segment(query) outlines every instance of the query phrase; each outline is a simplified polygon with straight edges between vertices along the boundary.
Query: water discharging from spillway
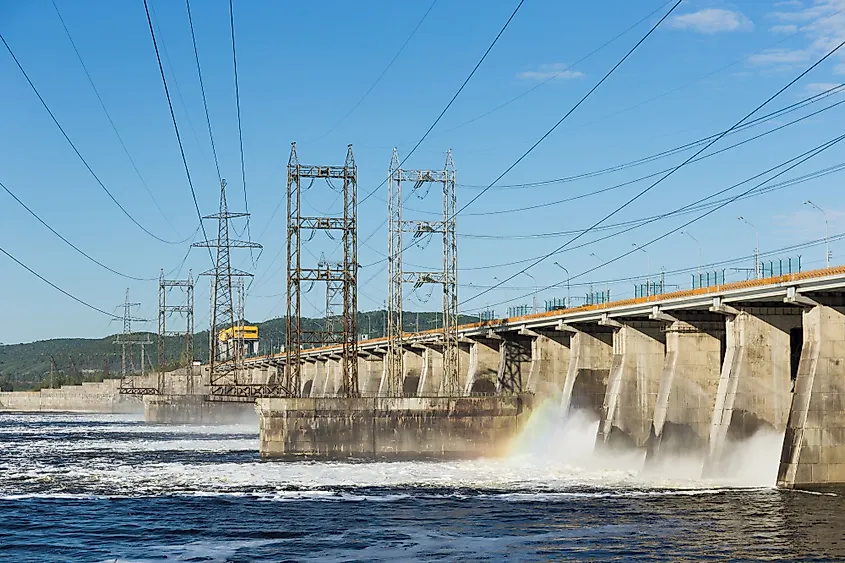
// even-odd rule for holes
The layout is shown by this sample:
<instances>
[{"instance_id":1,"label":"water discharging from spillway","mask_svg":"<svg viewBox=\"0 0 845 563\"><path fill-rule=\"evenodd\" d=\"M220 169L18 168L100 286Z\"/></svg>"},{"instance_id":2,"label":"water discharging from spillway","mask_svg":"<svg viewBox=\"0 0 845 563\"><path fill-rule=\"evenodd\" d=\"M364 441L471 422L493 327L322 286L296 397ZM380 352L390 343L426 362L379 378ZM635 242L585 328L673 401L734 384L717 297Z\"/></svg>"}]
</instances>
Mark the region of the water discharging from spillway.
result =
<instances>
[{"instance_id":1,"label":"water discharging from spillway","mask_svg":"<svg viewBox=\"0 0 845 563\"><path fill-rule=\"evenodd\" d=\"M16 561L126 562L169 561L442 561L655 560L694 560L717 544L721 561L749 561L761 556L805 561L809 554L836 555L832 560L845 560L845 549L832 553L845 521L845 502L839 497L820 497L774 490L772 464L762 473L749 462L778 453L779 440L745 443L747 479L730 482L705 481L695 474L644 472L642 454L601 457L593 453L597 422L578 412L566 417L550 408L533 416L528 432L507 458L457 461L335 462L262 461L257 454L256 426L148 426L136 417L113 415L0 415L0 556Z\"/></svg>"},{"instance_id":2,"label":"water discharging from spillway","mask_svg":"<svg viewBox=\"0 0 845 563\"><path fill-rule=\"evenodd\" d=\"M521 435L511 446L511 461L519 460L526 463L536 462L548 467L557 467L586 482L615 486L624 484L657 487L703 487L716 486L739 487L771 487L775 485L784 434L769 430L760 430L748 439L727 444L720 466L718 477L703 479L704 455L665 455L659 462L646 464L646 449L598 451L595 446L599 421L591 411L575 410L568 412L555 402L546 402L534 411Z\"/></svg>"}]
</instances>

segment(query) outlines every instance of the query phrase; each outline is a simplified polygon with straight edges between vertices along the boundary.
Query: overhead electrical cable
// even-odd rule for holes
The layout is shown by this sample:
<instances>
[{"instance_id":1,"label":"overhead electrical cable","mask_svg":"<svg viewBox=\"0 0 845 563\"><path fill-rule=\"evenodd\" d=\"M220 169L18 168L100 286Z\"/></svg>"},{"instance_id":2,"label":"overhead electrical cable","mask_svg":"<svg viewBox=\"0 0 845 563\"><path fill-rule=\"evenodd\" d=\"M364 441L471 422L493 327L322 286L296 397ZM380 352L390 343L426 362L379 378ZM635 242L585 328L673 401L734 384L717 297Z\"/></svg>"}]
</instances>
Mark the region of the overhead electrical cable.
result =
<instances>
[{"instance_id":1,"label":"overhead electrical cable","mask_svg":"<svg viewBox=\"0 0 845 563\"><path fill-rule=\"evenodd\" d=\"M518 4L505 23L469 74L444 108L411 150L405 155L400 163L400 167L404 164L423 142L449 109L474 75L510 24L526 0L520 0ZM367 194L359 203L359 205L365 202L383 186L387 181L386 177L378 186Z\"/></svg>"},{"instance_id":2,"label":"overhead electrical cable","mask_svg":"<svg viewBox=\"0 0 845 563\"><path fill-rule=\"evenodd\" d=\"M245 165L240 102L238 73L235 38L235 31L233 11L233 0L229 0L229 7L231 38L232 56L234 75L234 84L237 115L238 131L243 192L246 216L246 222L247 240L251 242L251 236L249 210L247 194L247 187L245 175ZM250 254L253 264L255 268L255 260L252 247L250 247Z\"/></svg>"},{"instance_id":3,"label":"overhead electrical cable","mask_svg":"<svg viewBox=\"0 0 845 563\"><path fill-rule=\"evenodd\" d=\"M142 175L130 152L118 130L116 125L101 96L94 82L70 32L59 10L55 0L51 1L63 28L68 38L80 64L82 67L90 85L96 96L121 146L146 192L147 192L158 211L172 229L178 234L178 232L164 212Z\"/></svg>"},{"instance_id":4,"label":"overhead electrical cable","mask_svg":"<svg viewBox=\"0 0 845 563\"><path fill-rule=\"evenodd\" d=\"M0 246L0 251L5 255L27 271L58 291L66 296L88 308L114 319L121 319L123 318L99 308L70 293L49 280L31 268ZM132 319L141 322L147 322L143 319Z\"/></svg>"},{"instance_id":5,"label":"overhead electrical cable","mask_svg":"<svg viewBox=\"0 0 845 563\"><path fill-rule=\"evenodd\" d=\"M744 192L730 198L726 201L679 226L672 229L658 236L643 244L638 245L632 250L626 252L574 276L570 276L569 279L578 278L626 257L663 239L716 212L772 180L804 163L844 140L845 140L845 133L828 141L805 153L801 159L769 178L753 186ZM559 283L536 290L528 294L516 298L516 300L531 296L559 285ZM515 299L510 299L497 304L509 302ZM484 293L490 290L485 290L480 293ZM513 279L514 275L507 279ZM474 299L470 297L467 301ZM498 287L498 284L492 288Z\"/></svg>"},{"instance_id":6,"label":"overhead electrical cable","mask_svg":"<svg viewBox=\"0 0 845 563\"><path fill-rule=\"evenodd\" d=\"M657 186L710 147L734 129L742 125L745 121L835 53L845 44L844 40L818 60L734 124L731 128L727 129L696 152L657 180L615 208L589 227L553 251L547 254L520 271L501 281L500 285L527 271L554 254L565 248L624 209ZM490 291L485 290L467 300L473 300ZM470 202L471 203L485 192L483 191ZM462 209L466 208L466 204Z\"/></svg>"},{"instance_id":7,"label":"overhead electrical cable","mask_svg":"<svg viewBox=\"0 0 845 563\"><path fill-rule=\"evenodd\" d=\"M71 242L46 222L37 214L14 194L7 186L0 182L0 187L7 193L32 216L56 236L80 254L97 265L108 271L124 278L139 281L152 281L158 278L146 278L129 275L116 270L104 264L87 253Z\"/></svg>"},{"instance_id":8,"label":"overhead electrical cable","mask_svg":"<svg viewBox=\"0 0 845 563\"><path fill-rule=\"evenodd\" d=\"M520 189L572 182L608 174L655 161L687 150L708 142L722 133L721 131L687 143L630 161L579 174L552 179L514 184L499 184L494 189ZM759 125L766 123L832 96L841 93L845 90L845 84L838 84L818 93L747 122L729 133L733 135ZM487 185L465 184L458 185L467 188L483 188ZM467 216L471 214L463 214Z\"/></svg>"},{"instance_id":9,"label":"overhead electrical cable","mask_svg":"<svg viewBox=\"0 0 845 563\"><path fill-rule=\"evenodd\" d=\"M77 156L98 184L118 208L138 227L149 236L161 242L168 244L182 244L182 241L171 241L157 236L145 227L118 201L93 170L64 129L22 66L2 34L0 34L0 38L9 53L17 66L47 112Z\"/></svg>"},{"instance_id":10,"label":"overhead electrical cable","mask_svg":"<svg viewBox=\"0 0 845 563\"><path fill-rule=\"evenodd\" d=\"M186 0L186 6L192 42L199 82L203 103L207 125L208 132L218 179L222 183L222 176L220 170L219 162L214 141L207 101L201 69L194 29L190 4L190 0Z\"/></svg>"},{"instance_id":11,"label":"overhead electrical cable","mask_svg":"<svg viewBox=\"0 0 845 563\"><path fill-rule=\"evenodd\" d=\"M510 214L544 208L582 199L615 190L619 188L634 184L643 180L655 177L673 170L673 166L617 184L570 197L534 205L503 210L497 210L465 214L465 216L488 216L504 214ZM710 153L699 156L690 160L688 164L693 164L723 153L794 125L845 103L845 99L789 122L780 125L774 128Z\"/></svg>"},{"instance_id":12,"label":"overhead electrical cable","mask_svg":"<svg viewBox=\"0 0 845 563\"><path fill-rule=\"evenodd\" d=\"M209 240L204 224L202 215L200 211L195 190L193 184L187 162L181 137L175 115L160 55L147 0L143 0L147 19L159 69L168 104L171 117L180 151L183 164L200 226L205 240ZM207 247L208 253L212 262L215 262L210 247Z\"/></svg>"},{"instance_id":13,"label":"overhead electrical cable","mask_svg":"<svg viewBox=\"0 0 845 563\"><path fill-rule=\"evenodd\" d=\"M489 110L456 126L440 131L440 134L444 134L466 126L487 116L515 102L543 86L563 76L573 68L607 47L637 27L645 21L653 16L671 2L671 0L665 2L630 26L587 54L566 67L556 71L548 77L527 90Z\"/></svg>"},{"instance_id":14,"label":"overhead electrical cable","mask_svg":"<svg viewBox=\"0 0 845 563\"><path fill-rule=\"evenodd\" d=\"M364 94L342 118L325 133L312 141L314 142L318 141L329 135L335 130L349 117L350 117L376 87L404 50L428 16L438 0L434 0L430 5L410 34L388 64Z\"/></svg>"}]
</instances>

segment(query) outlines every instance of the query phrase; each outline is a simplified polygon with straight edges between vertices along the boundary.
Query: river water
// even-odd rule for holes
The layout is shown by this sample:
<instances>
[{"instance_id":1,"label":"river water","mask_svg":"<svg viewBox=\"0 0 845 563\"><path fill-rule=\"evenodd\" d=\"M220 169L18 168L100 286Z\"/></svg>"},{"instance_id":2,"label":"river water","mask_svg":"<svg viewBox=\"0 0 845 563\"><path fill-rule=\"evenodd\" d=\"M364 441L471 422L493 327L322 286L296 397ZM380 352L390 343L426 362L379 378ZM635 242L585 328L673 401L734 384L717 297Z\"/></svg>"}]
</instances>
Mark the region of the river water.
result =
<instances>
[{"instance_id":1,"label":"river water","mask_svg":"<svg viewBox=\"0 0 845 563\"><path fill-rule=\"evenodd\" d=\"M700 480L698 460L677 460L645 473L639 456L603 458L591 454L596 423L574 416L537 418L531 438L522 440L509 458L470 461L334 462L263 461L258 458L256 426L150 426L134 415L0 414L0 561L96 562L397 561L845 561L845 501L841 495L778 491L773 488L780 442L778 436L762 436L740 447L734 475L718 480Z\"/></svg>"}]
</instances>

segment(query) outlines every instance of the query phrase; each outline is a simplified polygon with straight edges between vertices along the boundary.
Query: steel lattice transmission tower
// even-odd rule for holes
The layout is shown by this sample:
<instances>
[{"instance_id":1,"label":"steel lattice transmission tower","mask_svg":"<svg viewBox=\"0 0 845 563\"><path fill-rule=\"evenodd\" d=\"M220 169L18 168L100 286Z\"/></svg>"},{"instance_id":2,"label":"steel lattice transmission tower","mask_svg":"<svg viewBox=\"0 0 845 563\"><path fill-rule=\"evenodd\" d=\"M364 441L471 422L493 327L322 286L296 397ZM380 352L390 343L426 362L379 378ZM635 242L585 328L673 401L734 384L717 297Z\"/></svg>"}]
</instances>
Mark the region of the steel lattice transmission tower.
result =
<instances>
[{"instance_id":1,"label":"steel lattice transmission tower","mask_svg":"<svg viewBox=\"0 0 845 563\"><path fill-rule=\"evenodd\" d=\"M288 396L298 396L301 392L301 352L303 348L317 345L342 343L341 367L343 382L340 393L349 397L359 396L357 349L358 334L357 311L357 170L353 156L352 145L348 145L346 160L343 166L301 165L298 159L295 143L292 143L287 175L287 322L285 376L285 391ZM342 312L340 316L340 330L331 332L328 321L323 329L307 330L302 327L301 312L302 282L327 282L327 306L332 293L339 291L342 296ZM325 179L330 185L333 179L342 180L343 215L339 217L301 216L301 184L303 180ZM343 251L343 262L329 262L321 259L315 268L302 268L302 231L315 231L339 232Z\"/></svg>"},{"instance_id":2,"label":"steel lattice transmission tower","mask_svg":"<svg viewBox=\"0 0 845 563\"><path fill-rule=\"evenodd\" d=\"M221 180L219 210L217 214L205 216L202 219L216 219L218 223L217 240L196 242L192 246L217 249L214 268L199 275L212 277L210 296L211 305L209 347L210 392L212 397L253 397L264 393L263 385L255 385L241 380L243 373L243 348L226 341L228 346L222 346L218 335L220 330L227 330L230 337L237 335L237 328L241 326L241 319L236 319L235 285L232 279L252 276L252 274L232 267L230 254L232 248L261 248L261 245L253 242L231 239L229 235L230 221L236 218L246 218L250 214L229 212L226 197L226 181Z\"/></svg>"},{"instance_id":3,"label":"steel lattice transmission tower","mask_svg":"<svg viewBox=\"0 0 845 563\"><path fill-rule=\"evenodd\" d=\"M136 385L135 379L129 376L134 369L132 350L133 345L139 345L142 351L141 362L141 373L144 369L143 347L153 343L146 337L134 337L131 326L132 321L141 321L142 319L132 317L131 312L134 307L140 307L141 302L129 302L129 288L127 288L123 309L123 331L113 342L121 346L121 380L119 390L119 394L142 395L160 394L161 390L160 385L154 386Z\"/></svg>"},{"instance_id":4,"label":"steel lattice transmission tower","mask_svg":"<svg viewBox=\"0 0 845 563\"><path fill-rule=\"evenodd\" d=\"M159 301L158 324L157 355L159 378L158 387L163 390L166 365L165 347L167 336L184 336L184 352L186 363L186 392L191 395L194 391L193 369L194 351L193 337L194 333L194 281L190 271L187 279L166 280L162 269L159 281ZM175 313L185 317L185 332L167 330L167 318ZM167 305L167 293L174 288L184 289L184 301L179 305Z\"/></svg>"},{"instance_id":5,"label":"steel lattice transmission tower","mask_svg":"<svg viewBox=\"0 0 845 563\"><path fill-rule=\"evenodd\" d=\"M447 396L460 395L459 382L460 360L458 336L457 255L456 219L456 173L450 150L447 154L443 170L401 170L397 152L394 148L389 174L389 236L388 255L389 277L388 324L388 393L393 396L399 396L403 393L402 380L404 357L403 311L403 284L410 283L417 287L427 284L442 285L443 326L442 324L444 384L442 391ZM404 271L403 266L403 233L412 234L413 245L423 237L442 233L443 255L442 271ZM411 193L420 193L426 184L442 183L442 221L407 220L403 218L403 183L413 183Z\"/></svg>"}]
</instances>

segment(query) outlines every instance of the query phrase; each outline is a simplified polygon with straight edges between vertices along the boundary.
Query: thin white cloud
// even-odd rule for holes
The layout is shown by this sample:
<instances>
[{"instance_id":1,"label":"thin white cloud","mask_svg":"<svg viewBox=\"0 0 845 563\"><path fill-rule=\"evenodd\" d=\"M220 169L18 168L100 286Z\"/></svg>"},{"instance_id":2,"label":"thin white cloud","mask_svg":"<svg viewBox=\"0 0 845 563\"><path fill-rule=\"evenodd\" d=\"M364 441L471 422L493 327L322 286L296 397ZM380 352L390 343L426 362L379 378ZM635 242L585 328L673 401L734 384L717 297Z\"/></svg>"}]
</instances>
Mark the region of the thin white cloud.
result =
<instances>
[{"instance_id":1,"label":"thin white cloud","mask_svg":"<svg viewBox=\"0 0 845 563\"><path fill-rule=\"evenodd\" d=\"M796 49L774 48L772 49L767 49L759 53L753 55L748 58L750 63L763 66L774 65L782 67L790 67L799 63L803 63L809 60L810 56L810 52L806 50Z\"/></svg>"},{"instance_id":2,"label":"thin white cloud","mask_svg":"<svg viewBox=\"0 0 845 563\"><path fill-rule=\"evenodd\" d=\"M753 24L742 12L713 8L709 8L690 13L674 16L668 20L668 25L676 29L689 30L706 34L713 34L722 32L749 31L753 29Z\"/></svg>"},{"instance_id":3,"label":"thin white cloud","mask_svg":"<svg viewBox=\"0 0 845 563\"><path fill-rule=\"evenodd\" d=\"M784 1L776 2L773 7L791 7L802 8L803 4L797 0L786 0Z\"/></svg>"},{"instance_id":4,"label":"thin white cloud","mask_svg":"<svg viewBox=\"0 0 845 563\"><path fill-rule=\"evenodd\" d=\"M838 87L841 85L838 83L810 83L805 86L805 90L807 93L812 95L821 93Z\"/></svg>"},{"instance_id":5,"label":"thin white cloud","mask_svg":"<svg viewBox=\"0 0 845 563\"><path fill-rule=\"evenodd\" d=\"M796 32L799 28L793 24L782 24L780 25L775 25L770 27L769 31L775 33L791 34Z\"/></svg>"},{"instance_id":6,"label":"thin white cloud","mask_svg":"<svg viewBox=\"0 0 845 563\"><path fill-rule=\"evenodd\" d=\"M537 71L525 71L517 74L517 78L525 80L568 80L581 78L585 76L584 72L568 70L568 65L561 63L547 64L541 65Z\"/></svg>"},{"instance_id":7,"label":"thin white cloud","mask_svg":"<svg viewBox=\"0 0 845 563\"><path fill-rule=\"evenodd\" d=\"M815 0L811 5L805 8L800 4L782 4L781 7L796 7L797 9L789 11L783 10L772 12L766 16L778 22L772 29L798 26L798 29L808 41L807 47L794 50L792 59L784 56L783 49L779 54L787 60L782 61L777 57L751 57L756 64L768 64L782 68L786 65L795 64L795 58L799 58L802 54L806 57L804 61L819 58L845 40L845 0ZM845 58L845 50L835 55L839 59Z\"/></svg>"},{"instance_id":8,"label":"thin white cloud","mask_svg":"<svg viewBox=\"0 0 845 563\"><path fill-rule=\"evenodd\" d=\"M845 63L839 63L834 67L833 72L834 74L841 75L845 75Z\"/></svg>"}]
</instances>

